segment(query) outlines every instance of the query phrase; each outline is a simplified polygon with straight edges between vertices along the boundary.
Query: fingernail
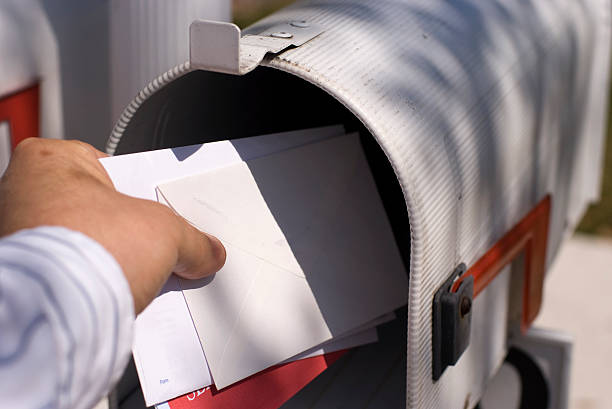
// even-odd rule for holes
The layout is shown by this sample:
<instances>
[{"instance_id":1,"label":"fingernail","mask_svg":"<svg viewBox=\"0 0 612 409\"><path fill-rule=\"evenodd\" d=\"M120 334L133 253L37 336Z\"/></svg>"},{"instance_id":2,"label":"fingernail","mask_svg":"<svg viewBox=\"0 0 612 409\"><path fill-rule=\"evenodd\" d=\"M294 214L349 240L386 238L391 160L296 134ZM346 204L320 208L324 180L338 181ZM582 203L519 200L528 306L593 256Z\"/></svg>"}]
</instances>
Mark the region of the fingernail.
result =
<instances>
[{"instance_id":1,"label":"fingernail","mask_svg":"<svg viewBox=\"0 0 612 409\"><path fill-rule=\"evenodd\" d=\"M213 256L218 262L218 266L217 271L222 268L225 263L226 257L226 250L224 246L220 240L216 237L208 233L204 233L209 239L212 248Z\"/></svg>"}]
</instances>

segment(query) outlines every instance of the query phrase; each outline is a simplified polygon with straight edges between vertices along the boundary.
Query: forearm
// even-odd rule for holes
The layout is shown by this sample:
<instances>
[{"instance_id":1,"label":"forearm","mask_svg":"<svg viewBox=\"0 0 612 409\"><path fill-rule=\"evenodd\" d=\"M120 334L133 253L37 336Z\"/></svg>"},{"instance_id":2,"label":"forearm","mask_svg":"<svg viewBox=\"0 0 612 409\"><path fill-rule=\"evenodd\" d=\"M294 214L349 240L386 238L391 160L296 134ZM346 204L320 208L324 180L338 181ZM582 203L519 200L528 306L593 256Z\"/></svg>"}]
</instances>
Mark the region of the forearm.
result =
<instances>
[{"instance_id":1,"label":"forearm","mask_svg":"<svg viewBox=\"0 0 612 409\"><path fill-rule=\"evenodd\" d=\"M120 376L129 357L134 316L133 301L128 284L120 267L112 256L95 241L79 233L57 227L42 227L25 231L0 239L0 378L3 384L0 390L0 401L3 407L42 407L85 408L93 406L108 390Z\"/></svg>"}]
</instances>

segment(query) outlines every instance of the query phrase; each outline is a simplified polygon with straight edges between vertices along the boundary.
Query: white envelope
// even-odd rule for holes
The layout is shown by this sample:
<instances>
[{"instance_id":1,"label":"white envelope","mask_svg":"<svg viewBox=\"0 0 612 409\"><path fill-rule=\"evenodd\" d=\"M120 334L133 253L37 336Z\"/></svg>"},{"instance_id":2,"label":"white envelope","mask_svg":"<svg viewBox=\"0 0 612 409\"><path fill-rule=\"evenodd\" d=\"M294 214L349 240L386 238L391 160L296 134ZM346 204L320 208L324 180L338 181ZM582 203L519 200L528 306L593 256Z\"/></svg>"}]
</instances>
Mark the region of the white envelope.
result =
<instances>
[{"instance_id":1,"label":"white envelope","mask_svg":"<svg viewBox=\"0 0 612 409\"><path fill-rule=\"evenodd\" d=\"M158 186L159 191L169 205L196 227L220 237L227 250L227 264L214 277L198 281L180 281L217 389L222 388L367 323L405 304L407 300L407 275L357 136L353 134L334 138L222 168Z\"/></svg>"},{"instance_id":2,"label":"white envelope","mask_svg":"<svg viewBox=\"0 0 612 409\"><path fill-rule=\"evenodd\" d=\"M148 406L165 401L211 384L211 378L202 348L176 277L171 276L159 297L137 317L134 330L133 353L145 400ZM240 139L116 156L100 159L118 191L131 196L156 201L155 187L163 182L180 178L291 148L322 139L344 134L343 126L330 126Z\"/></svg>"},{"instance_id":3,"label":"white envelope","mask_svg":"<svg viewBox=\"0 0 612 409\"><path fill-rule=\"evenodd\" d=\"M389 313L372 321L367 324L352 331L339 338L335 338L311 349L301 353L283 362L285 363L329 353L377 342L378 338L377 326L390 321L396 318L395 313Z\"/></svg>"}]
</instances>

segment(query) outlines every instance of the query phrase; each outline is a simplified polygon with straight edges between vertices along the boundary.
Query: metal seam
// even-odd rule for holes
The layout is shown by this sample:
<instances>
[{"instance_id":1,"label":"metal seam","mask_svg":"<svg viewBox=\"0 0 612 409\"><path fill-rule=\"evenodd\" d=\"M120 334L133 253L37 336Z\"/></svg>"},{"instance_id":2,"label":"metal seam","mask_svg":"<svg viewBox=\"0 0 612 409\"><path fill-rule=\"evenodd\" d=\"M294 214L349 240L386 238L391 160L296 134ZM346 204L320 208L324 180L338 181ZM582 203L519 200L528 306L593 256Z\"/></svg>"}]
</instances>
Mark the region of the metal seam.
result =
<instances>
[{"instance_id":1,"label":"metal seam","mask_svg":"<svg viewBox=\"0 0 612 409\"><path fill-rule=\"evenodd\" d=\"M106 145L106 153L113 156L126 128L137 111L144 102L167 84L186 74L192 70L190 62L186 61L162 74L153 80L141 91L137 95L124 110L120 117L113 128Z\"/></svg>"}]
</instances>

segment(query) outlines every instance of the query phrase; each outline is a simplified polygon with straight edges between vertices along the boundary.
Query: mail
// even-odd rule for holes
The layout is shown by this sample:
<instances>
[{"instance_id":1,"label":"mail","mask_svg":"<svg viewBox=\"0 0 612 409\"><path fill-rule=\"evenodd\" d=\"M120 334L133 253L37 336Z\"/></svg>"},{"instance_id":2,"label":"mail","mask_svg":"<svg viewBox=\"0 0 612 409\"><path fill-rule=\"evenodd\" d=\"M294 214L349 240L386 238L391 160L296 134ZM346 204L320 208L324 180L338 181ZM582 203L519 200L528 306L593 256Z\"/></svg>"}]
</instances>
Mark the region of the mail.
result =
<instances>
[{"instance_id":1,"label":"mail","mask_svg":"<svg viewBox=\"0 0 612 409\"><path fill-rule=\"evenodd\" d=\"M213 277L198 281L181 281L181 285L216 386L222 388L334 338L339 337L407 303L407 276L357 135L341 136L256 158L160 185L158 191L172 208L195 226L220 238L227 249L227 264Z\"/></svg>"},{"instance_id":2,"label":"mail","mask_svg":"<svg viewBox=\"0 0 612 409\"><path fill-rule=\"evenodd\" d=\"M212 380L204 353L181 289L177 277L171 276L159 297L137 317L133 347L134 358L147 405L154 405L212 384ZM345 133L341 126L323 127L205 144L116 156L100 160L118 190L127 195L152 200L160 199L163 204L163 198L156 194L155 187L159 184L261 157L301 146L318 142ZM377 341L375 326L394 317L388 314L359 327L342 337L335 337L325 343L291 357L288 362Z\"/></svg>"},{"instance_id":3,"label":"mail","mask_svg":"<svg viewBox=\"0 0 612 409\"><path fill-rule=\"evenodd\" d=\"M171 276L159 297L137 317L134 330L133 354L146 404L150 406L210 385L212 381L204 354L176 276ZM156 188L158 184L215 169L317 141L345 133L341 125L264 135L230 141L221 141L197 145L128 154L99 159L118 191L127 195L148 200L157 200ZM168 328L162 332L159 328Z\"/></svg>"}]
</instances>

